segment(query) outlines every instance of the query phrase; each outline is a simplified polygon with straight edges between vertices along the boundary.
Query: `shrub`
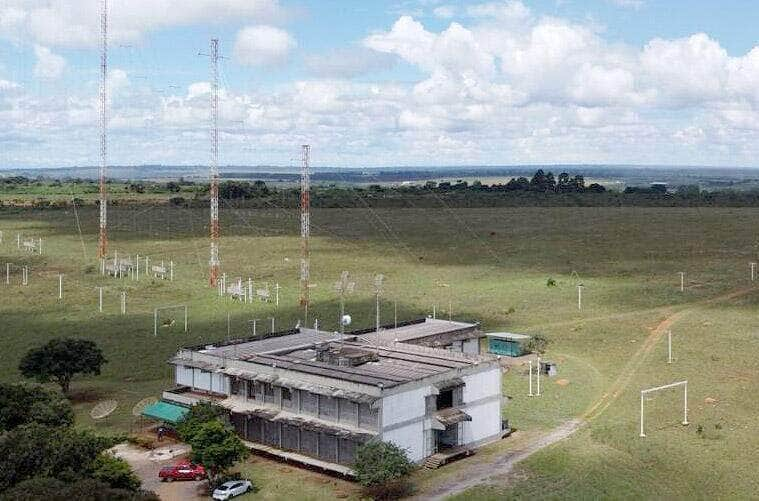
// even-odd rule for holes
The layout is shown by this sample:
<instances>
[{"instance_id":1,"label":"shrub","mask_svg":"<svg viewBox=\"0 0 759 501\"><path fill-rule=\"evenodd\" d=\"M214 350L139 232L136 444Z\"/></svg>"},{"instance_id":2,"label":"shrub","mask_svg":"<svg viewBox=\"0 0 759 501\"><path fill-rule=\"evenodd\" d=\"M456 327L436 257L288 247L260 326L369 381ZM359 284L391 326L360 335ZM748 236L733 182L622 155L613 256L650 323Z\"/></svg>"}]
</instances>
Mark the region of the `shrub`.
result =
<instances>
[{"instance_id":1,"label":"shrub","mask_svg":"<svg viewBox=\"0 0 759 501\"><path fill-rule=\"evenodd\" d=\"M406 451L391 442L370 441L357 448L354 468L357 481L364 487L367 494L376 499L392 499L407 495L412 488L406 477L413 470L414 465L408 458Z\"/></svg>"},{"instance_id":2,"label":"shrub","mask_svg":"<svg viewBox=\"0 0 759 501\"><path fill-rule=\"evenodd\" d=\"M544 354L545 353L550 342L550 340L544 336L540 334L532 335L530 339L527 343L526 346L527 351L534 353Z\"/></svg>"}]
</instances>

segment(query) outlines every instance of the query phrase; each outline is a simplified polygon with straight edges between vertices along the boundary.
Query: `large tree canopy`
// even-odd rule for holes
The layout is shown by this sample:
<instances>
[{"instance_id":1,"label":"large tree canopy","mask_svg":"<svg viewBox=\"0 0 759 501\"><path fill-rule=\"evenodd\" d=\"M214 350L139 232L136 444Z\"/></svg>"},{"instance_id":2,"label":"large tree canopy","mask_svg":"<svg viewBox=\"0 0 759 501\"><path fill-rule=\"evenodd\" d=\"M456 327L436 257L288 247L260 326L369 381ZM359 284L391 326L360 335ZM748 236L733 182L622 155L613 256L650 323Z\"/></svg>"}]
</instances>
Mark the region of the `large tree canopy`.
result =
<instances>
[{"instance_id":1,"label":"large tree canopy","mask_svg":"<svg viewBox=\"0 0 759 501\"><path fill-rule=\"evenodd\" d=\"M26 377L33 378L41 382L55 382L60 385L64 393L68 393L72 378L78 374L100 375L101 366L107 362L100 349L95 343L89 340L64 338L62 339L53 339L43 346L30 350L21 360L19 367L20 372Z\"/></svg>"},{"instance_id":2,"label":"large tree canopy","mask_svg":"<svg viewBox=\"0 0 759 501\"><path fill-rule=\"evenodd\" d=\"M49 426L70 426L73 422L73 412L70 402L58 392L37 385L19 384L0 384L0 432L11 430L19 426L30 423L37 423Z\"/></svg>"}]
</instances>

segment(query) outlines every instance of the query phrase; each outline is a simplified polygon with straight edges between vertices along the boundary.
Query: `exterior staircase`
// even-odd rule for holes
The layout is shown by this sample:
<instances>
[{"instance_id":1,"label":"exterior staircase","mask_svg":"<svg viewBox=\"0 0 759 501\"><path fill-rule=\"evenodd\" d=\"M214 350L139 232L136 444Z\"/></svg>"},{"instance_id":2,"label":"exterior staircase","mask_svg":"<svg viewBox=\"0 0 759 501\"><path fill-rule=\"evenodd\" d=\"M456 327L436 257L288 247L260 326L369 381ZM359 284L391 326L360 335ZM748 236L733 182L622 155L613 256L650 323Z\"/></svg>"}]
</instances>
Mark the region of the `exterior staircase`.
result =
<instances>
[{"instance_id":1,"label":"exterior staircase","mask_svg":"<svg viewBox=\"0 0 759 501\"><path fill-rule=\"evenodd\" d=\"M476 450L461 446L443 450L432 455L426 458L423 464L424 467L430 469L436 469L448 463L474 454Z\"/></svg>"}]
</instances>

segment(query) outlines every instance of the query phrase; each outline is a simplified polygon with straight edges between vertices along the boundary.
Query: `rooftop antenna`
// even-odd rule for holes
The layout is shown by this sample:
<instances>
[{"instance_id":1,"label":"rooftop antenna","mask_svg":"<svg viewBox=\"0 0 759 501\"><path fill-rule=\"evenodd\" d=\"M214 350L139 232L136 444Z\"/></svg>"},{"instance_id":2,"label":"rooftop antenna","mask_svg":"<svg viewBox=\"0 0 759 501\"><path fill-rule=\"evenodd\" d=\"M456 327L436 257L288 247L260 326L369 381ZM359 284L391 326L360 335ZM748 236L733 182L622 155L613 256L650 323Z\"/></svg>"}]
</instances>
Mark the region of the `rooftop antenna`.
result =
<instances>
[{"instance_id":1,"label":"rooftop antenna","mask_svg":"<svg viewBox=\"0 0 759 501\"><path fill-rule=\"evenodd\" d=\"M219 250L219 238L220 234L218 214L219 206L218 194L219 186L218 157L218 103L219 99L218 90L218 44L219 40L215 38L210 40L210 53L212 78L211 109L212 128L211 129L212 157L210 169L210 239L209 283L210 287L216 287L220 269Z\"/></svg>"},{"instance_id":2,"label":"rooftop antenna","mask_svg":"<svg viewBox=\"0 0 759 501\"><path fill-rule=\"evenodd\" d=\"M101 160L99 170L99 224L98 257L103 259L107 254L108 243L107 234L107 204L106 181L107 157L107 53L108 46L107 31L107 20L108 0L102 0L101 9L101 33L102 37L101 60L100 109L100 152Z\"/></svg>"},{"instance_id":3,"label":"rooftop antenna","mask_svg":"<svg viewBox=\"0 0 759 501\"><path fill-rule=\"evenodd\" d=\"M304 309L304 325L308 324L309 290L309 281L310 277L309 270L310 259L309 248L310 224L310 189L309 166L310 145L302 145L301 187L300 210L301 208L301 256L300 279L300 304Z\"/></svg>"},{"instance_id":4,"label":"rooftop antenna","mask_svg":"<svg viewBox=\"0 0 759 501\"><path fill-rule=\"evenodd\" d=\"M345 328L346 324L344 320L345 318L345 295L353 292L355 287L355 282L350 281L349 272L344 270L341 274L340 279L335 284L335 288L340 296L340 318L339 322L340 326L341 337L344 336Z\"/></svg>"},{"instance_id":5,"label":"rooftop antenna","mask_svg":"<svg viewBox=\"0 0 759 501\"><path fill-rule=\"evenodd\" d=\"M381 274L377 274L374 279L374 290L376 298L376 328L377 350L377 354L379 354L380 342L380 296L382 292L383 282L385 277Z\"/></svg>"}]
</instances>

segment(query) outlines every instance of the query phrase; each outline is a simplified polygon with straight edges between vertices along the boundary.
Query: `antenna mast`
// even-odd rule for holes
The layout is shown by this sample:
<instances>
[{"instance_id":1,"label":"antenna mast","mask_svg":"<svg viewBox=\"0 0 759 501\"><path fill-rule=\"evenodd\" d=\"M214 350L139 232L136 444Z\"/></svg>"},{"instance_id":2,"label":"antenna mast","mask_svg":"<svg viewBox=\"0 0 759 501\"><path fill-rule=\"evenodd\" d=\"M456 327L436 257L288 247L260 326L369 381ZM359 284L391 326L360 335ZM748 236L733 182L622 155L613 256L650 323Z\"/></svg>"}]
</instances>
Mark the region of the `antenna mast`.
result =
<instances>
[{"instance_id":1,"label":"antenna mast","mask_svg":"<svg viewBox=\"0 0 759 501\"><path fill-rule=\"evenodd\" d=\"M310 260L309 249L310 223L310 188L309 165L310 145L302 145L301 187L301 197L300 201L301 217L301 257L300 280L301 291L300 296L300 304L304 309L304 325L307 325L308 320L309 294L309 264Z\"/></svg>"},{"instance_id":2,"label":"antenna mast","mask_svg":"<svg viewBox=\"0 0 759 501\"><path fill-rule=\"evenodd\" d=\"M108 4L107 0L102 0L101 9L101 31L102 39L101 62L100 109L100 151L101 161L99 171L99 223L98 258L104 258L107 254L108 243L107 232L107 204L106 181L107 159L107 53L108 46L107 35L107 12Z\"/></svg>"},{"instance_id":3,"label":"antenna mast","mask_svg":"<svg viewBox=\"0 0 759 501\"><path fill-rule=\"evenodd\" d=\"M211 239L210 248L210 262L209 285L216 288L219 275L220 265L218 244L220 235L218 214L219 206L218 196L219 184L218 159L218 47L218 39L210 39L212 83L211 104L212 126L211 132L212 148L212 159L210 169L210 235Z\"/></svg>"}]
</instances>

